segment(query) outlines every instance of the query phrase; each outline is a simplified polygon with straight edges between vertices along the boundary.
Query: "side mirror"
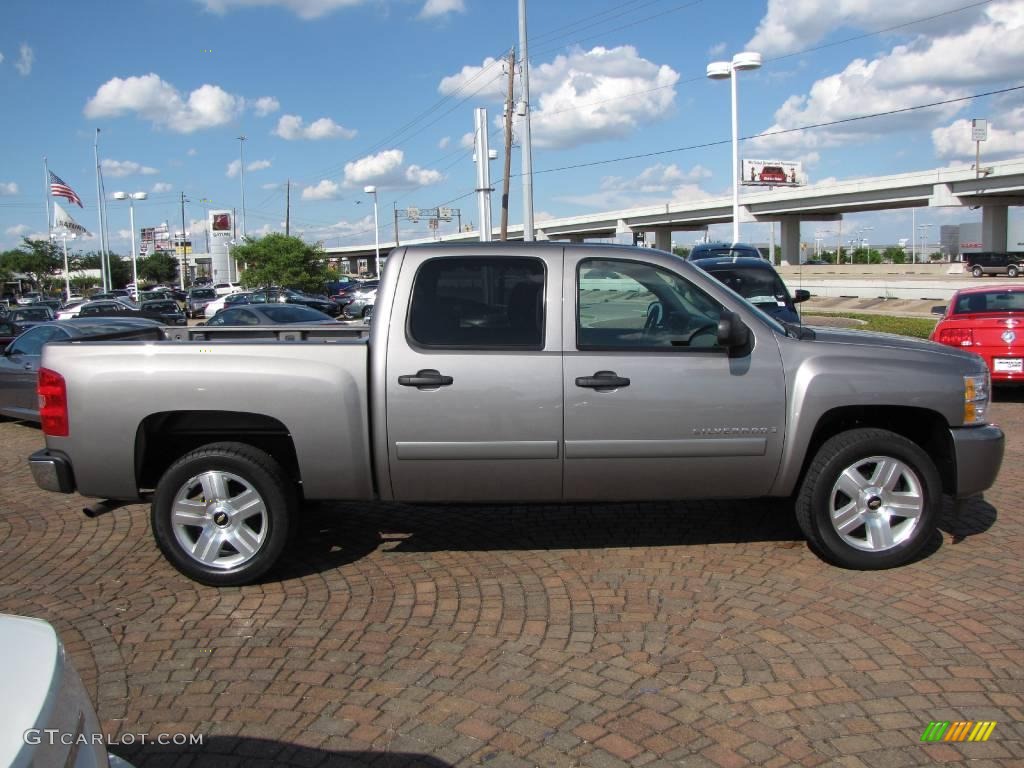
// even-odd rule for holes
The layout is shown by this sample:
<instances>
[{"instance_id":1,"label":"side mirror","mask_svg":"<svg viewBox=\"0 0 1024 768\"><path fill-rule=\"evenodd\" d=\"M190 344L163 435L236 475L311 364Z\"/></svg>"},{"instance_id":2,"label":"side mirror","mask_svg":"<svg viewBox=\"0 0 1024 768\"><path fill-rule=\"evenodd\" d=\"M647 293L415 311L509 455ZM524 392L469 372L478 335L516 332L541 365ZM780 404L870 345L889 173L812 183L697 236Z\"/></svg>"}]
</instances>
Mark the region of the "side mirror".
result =
<instances>
[{"instance_id":1,"label":"side mirror","mask_svg":"<svg viewBox=\"0 0 1024 768\"><path fill-rule=\"evenodd\" d=\"M943 315L946 313L947 307L946 305L937 305L931 307L931 313L935 315Z\"/></svg>"},{"instance_id":2,"label":"side mirror","mask_svg":"<svg viewBox=\"0 0 1024 768\"><path fill-rule=\"evenodd\" d=\"M797 289L794 294L793 299L794 304L805 302L811 298L810 291L805 289Z\"/></svg>"},{"instance_id":3,"label":"side mirror","mask_svg":"<svg viewBox=\"0 0 1024 768\"><path fill-rule=\"evenodd\" d=\"M718 322L717 335L717 341L719 345L730 350L748 346L750 339L750 330L740 319L736 314L728 311L723 311Z\"/></svg>"}]
</instances>

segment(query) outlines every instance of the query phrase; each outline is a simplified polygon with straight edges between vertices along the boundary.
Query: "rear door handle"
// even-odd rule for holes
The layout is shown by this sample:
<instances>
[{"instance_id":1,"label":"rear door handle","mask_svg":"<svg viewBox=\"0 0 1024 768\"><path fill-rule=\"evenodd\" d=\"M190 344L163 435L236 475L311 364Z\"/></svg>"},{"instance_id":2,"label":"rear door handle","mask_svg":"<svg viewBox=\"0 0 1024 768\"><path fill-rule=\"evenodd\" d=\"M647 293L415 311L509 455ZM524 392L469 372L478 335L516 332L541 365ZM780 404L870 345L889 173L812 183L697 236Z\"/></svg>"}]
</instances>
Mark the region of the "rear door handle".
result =
<instances>
[{"instance_id":1,"label":"rear door handle","mask_svg":"<svg viewBox=\"0 0 1024 768\"><path fill-rule=\"evenodd\" d=\"M584 388L590 388L600 391L610 391L619 388L629 386L631 382L629 378L619 376L615 373L611 371L598 371L593 376L587 377L579 377L575 379L576 386Z\"/></svg>"},{"instance_id":2,"label":"rear door handle","mask_svg":"<svg viewBox=\"0 0 1024 768\"><path fill-rule=\"evenodd\" d=\"M413 386L419 389L428 389L451 385L453 382L453 377L443 375L434 369L424 369L419 371L414 375L403 375L398 377L398 383L403 386Z\"/></svg>"}]
</instances>

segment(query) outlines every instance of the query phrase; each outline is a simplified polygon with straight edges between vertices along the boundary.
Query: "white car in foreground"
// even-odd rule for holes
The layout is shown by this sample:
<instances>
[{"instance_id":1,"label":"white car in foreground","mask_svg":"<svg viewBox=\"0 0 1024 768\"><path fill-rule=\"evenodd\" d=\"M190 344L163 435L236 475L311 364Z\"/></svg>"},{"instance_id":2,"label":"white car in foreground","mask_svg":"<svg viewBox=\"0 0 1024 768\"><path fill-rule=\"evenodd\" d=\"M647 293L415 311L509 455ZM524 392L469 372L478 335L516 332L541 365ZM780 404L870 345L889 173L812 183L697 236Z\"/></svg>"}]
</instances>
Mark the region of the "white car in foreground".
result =
<instances>
[{"instance_id":1,"label":"white car in foreground","mask_svg":"<svg viewBox=\"0 0 1024 768\"><path fill-rule=\"evenodd\" d=\"M73 766L77 768L131 768L128 762L107 753L98 718L80 678L53 627L40 619L0 614L0 765L21 768L32 766Z\"/></svg>"}]
</instances>

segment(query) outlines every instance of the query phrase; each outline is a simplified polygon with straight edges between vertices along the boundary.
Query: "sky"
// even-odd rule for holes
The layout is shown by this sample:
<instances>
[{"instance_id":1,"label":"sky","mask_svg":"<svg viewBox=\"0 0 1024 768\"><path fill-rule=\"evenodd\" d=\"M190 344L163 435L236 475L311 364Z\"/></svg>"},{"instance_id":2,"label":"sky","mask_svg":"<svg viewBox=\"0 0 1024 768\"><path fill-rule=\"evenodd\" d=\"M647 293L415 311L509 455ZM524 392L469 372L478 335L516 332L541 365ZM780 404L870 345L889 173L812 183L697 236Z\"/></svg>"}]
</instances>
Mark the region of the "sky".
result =
<instances>
[{"instance_id":1,"label":"sky","mask_svg":"<svg viewBox=\"0 0 1024 768\"><path fill-rule=\"evenodd\" d=\"M463 224L478 221L471 143L474 107L488 107L492 148L501 150L507 66L499 61L518 41L517 0L137 0L133 3L7 0L0 7L0 249L45 231L43 161L81 196L85 208L61 204L93 233L98 229L94 147L97 129L106 193L145 191L150 198L135 204L136 227L181 221L180 194L186 195L186 227L199 233L208 208L242 208L243 177L247 235L283 230L286 181L291 180L291 233L331 246L373 242L372 200L362 189L372 183L379 191L382 238L391 239L392 208L451 206L461 209ZM1024 84L1024 0L573 0L533 2L529 14L535 217L548 218L729 194L732 156L729 145L689 148L730 138L729 84L705 78L706 64L748 49L762 53L764 67L739 75L739 119L742 157L800 161L810 183L974 163L969 120L983 116L991 123L982 162L1024 156L1024 90L828 127L757 138L758 134L927 104ZM911 237L911 211L846 215L843 230L884 244ZM933 242L941 224L980 220L978 210L919 209L917 224L933 224ZM111 246L128 254L129 216L126 202L109 201ZM520 153L513 152L510 221L521 222ZM816 231L835 239L835 223L804 223L801 239L813 243ZM767 224L743 224L742 240L766 242ZM402 237L428 235L425 223L402 221ZM500 159L490 167L493 183L504 175ZM726 226L713 228L711 237L729 237ZM492 217L500 219L500 183ZM681 245L694 235L677 233Z\"/></svg>"}]
</instances>

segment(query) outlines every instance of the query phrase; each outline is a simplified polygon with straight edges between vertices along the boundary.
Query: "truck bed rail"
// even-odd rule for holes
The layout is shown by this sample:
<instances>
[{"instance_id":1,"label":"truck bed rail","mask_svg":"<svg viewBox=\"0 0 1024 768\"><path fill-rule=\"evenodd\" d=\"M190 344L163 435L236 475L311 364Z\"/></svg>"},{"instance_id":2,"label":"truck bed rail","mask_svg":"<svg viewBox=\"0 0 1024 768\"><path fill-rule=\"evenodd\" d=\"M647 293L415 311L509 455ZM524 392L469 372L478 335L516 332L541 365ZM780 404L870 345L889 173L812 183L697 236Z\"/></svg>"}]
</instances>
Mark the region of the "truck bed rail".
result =
<instances>
[{"instance_id":1,"label":"truck bed rail","mask_svg":"<svg viewBox=\"0 0 1024 768\"><path fill-rule=\"evenodd\" d=\"M364 340L369 337L369 328L365 326L351 326L322 323L306 324L269 325L259 326L230 326L214 327L204 326L182 327L168 327L163 329L164 337L172 341L216 341L220 340L273 341L334 343L342 341Z\"/></svg>"}]
</instances>

